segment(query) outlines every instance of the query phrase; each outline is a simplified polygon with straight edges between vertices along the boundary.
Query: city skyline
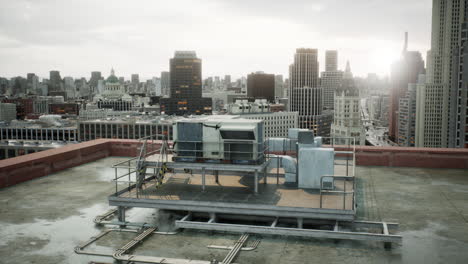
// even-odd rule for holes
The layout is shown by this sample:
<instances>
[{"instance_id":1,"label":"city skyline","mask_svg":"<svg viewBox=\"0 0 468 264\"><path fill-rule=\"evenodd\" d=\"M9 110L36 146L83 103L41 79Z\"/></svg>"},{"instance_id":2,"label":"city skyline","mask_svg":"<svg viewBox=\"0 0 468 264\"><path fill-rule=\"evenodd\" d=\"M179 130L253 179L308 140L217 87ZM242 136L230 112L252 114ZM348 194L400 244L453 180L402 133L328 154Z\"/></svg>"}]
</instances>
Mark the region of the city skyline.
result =
<instances>
[{"instance_id":1,"label":"city skyline","mask_svg":"<svg viewBox=\"0 0 468 264\"><path fill-rule=\"evenodd\" d=\"M365 1L353 1L353 5L343 1L329 1L274 3L267 4L264 0L248 3L241 1L211 1L205 0L196 6L184 0L162 4L158 2L142 2L138 5L123 3L119 1L106 2L70 1L58 2L2 1L0 21L1 59L0 74L5 77L22 76L31 71L46 79L50 70L59 70L62 76L88 77L92 71L106 72L113 66L119 75L128 78L134 73L138 73L141 79L146 79L168 70L167 63L175 50L196 50L199 57L204 59L203 76L223 76L229 73L234 79L259 70L269 73L287 75L290 59L296 48L315 48L319 50L320 71L324 71L325 49L339 50L338 68L343 70L346 60L352 61L355 76L363 76L374 72L382 76L389 73L391 63L399 58L404 31L408 31L410 35L410 49L420 51L424 57L430 46L430 32L431 0L423 0L388 4L383 1L374 1L371 5ZM397 8L404 3L405 9Z\"/></svg>"}]
</instances>

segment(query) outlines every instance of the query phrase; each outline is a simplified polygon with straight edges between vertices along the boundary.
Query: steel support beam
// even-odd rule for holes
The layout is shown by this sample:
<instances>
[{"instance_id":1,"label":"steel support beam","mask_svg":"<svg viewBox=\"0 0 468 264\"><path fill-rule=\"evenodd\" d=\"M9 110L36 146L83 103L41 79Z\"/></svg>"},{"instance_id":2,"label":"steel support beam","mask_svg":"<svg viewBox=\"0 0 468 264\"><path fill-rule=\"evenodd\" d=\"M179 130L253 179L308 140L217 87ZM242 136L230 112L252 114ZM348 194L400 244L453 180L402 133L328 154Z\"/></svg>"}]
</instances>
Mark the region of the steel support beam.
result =
<instances>
[{"instance_id":1,"label":"steel support beam","mask_svg":"<svg viewBox=\"0 0 468 264\"><path fill-rule=\"evenodd\" d=\"M257 194L258 194L258 170L255 170L254 183L254 193Z\"/></svg>"},{"instance_id":2,"label":"steel support beam","mask_svg":"<svg viewBox=\"0 0 468 264\"><path fill-rule=\"evenodd\" d=\"M205 167L202 167L202 191L205 191L205 187L206 189L205 185L206 181L205 183L206 180L205 177L206 179L206 174L205 176L206 172Z\"/></svg>"},{"instance_id":3,"label":"steel support beam","mask_svg":"<svg viewBox=\"0 0 468 264\"><path fill-rule=\"evenodd\" d=\"M181 228L206 230L226 232L245 233L255 234L278 235L303 237L316 238L342 239L349 240L377 241L384 242L395 242L397 243L402 241L402 237L397 235L389 235L372 233L358 232L333 231L329 230L302 229L298 228L287 228L279 227L261 226L247 225L229 224L182 221L176 221L176 227Z\"/></svg>"},{"instance_id":4,"label":"steel support beam","mask_svg":"<svg viewBox=\"0 0 468 264\"><path fill-rule=\"evenodd\" d=\"M350 221L354 220L355 211L351 210L340 210L313 208L292 207L282 206L284 207L256 204L219 202L208 202L185 200L142 199L109 196L109 204L112 206L119 206L145 208L154 208L177 211L210 212L221 214L250 215L278 217L288 217L297 218L299 217L311 219L322 219L331 220ZM382 227L382 223L378 223L378 228Z\"/></svg>"},{"instance_id":5,"label":"steel support beam","mask_svg":"<svg viewBox=\"0 0 468 264\"><path fill-rule=\"evenodd\" d=\"M118 221L121 222L126 222L125 217L125 207L123 206L118 206L117 210L118 212Z\"/></svg>"}]
</instances>

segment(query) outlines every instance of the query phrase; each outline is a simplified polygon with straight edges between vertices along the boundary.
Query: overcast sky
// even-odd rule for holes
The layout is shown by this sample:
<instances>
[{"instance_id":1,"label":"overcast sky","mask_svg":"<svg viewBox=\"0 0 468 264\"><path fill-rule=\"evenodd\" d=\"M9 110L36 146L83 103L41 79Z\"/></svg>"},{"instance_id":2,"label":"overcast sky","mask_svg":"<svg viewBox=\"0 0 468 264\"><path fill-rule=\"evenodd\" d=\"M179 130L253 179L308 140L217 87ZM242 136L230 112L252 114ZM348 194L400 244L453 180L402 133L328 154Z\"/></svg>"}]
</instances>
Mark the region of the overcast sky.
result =
<instances>
[{"instance_id":1,"label":"overcast sky","mask_svg":"<svg viewBox=\"0 0 468 264\"><path fill-rule=\"evenodd\" d=\"M142 79L158 76L169 67L169 58L173 56L175 50L195 50L203 62L203 77L230 74L236 78L254 71L288 75L288 65L292 63L295 49L300 47L319 48L320 72L324 69L324 54L326 49L337 49L339 53L339 68L344 69L346 60L350 60L352 70L355 75L364 76L368 73L388 74L391 61L397 60L402 48L404 32L409 31L409 50L419 50L425 58L430 45L431 15L431 0L224 0L163 0L133 1L67 0L0 0L0 76L11 77L33 72L42 77L47 77L50 70L60 70L62 76L84 77L89 78L91 71L102 71L105 76L109 76L110 68L114 67L117 75L129 79L131 73L139 73Z\"/></svg>"}]
</instances>

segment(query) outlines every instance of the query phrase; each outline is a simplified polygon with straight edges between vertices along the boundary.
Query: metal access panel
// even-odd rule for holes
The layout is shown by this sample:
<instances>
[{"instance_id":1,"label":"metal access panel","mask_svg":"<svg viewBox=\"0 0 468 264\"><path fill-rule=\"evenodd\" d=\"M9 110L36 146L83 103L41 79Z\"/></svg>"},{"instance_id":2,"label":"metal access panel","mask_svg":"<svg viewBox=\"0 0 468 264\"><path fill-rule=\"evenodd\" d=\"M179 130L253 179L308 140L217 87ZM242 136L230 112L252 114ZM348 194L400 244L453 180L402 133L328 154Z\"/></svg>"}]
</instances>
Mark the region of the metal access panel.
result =
<instances>
[{"instance_id":1,"label":"metal access panel","mask_svg":"<svg viewBox=\"0 0 468 264\"><path fill-rule=\"evenodd\" d=\"M205 125L203 128L203 157L206 159L220 160L224 159L224 146L221 142L220 137L219 128L216 123L205 123Z\"/></svg>"},{"instance_id":2,"label":"metal access panel","mask_svg":"<svg viewBox=\"0 0 468 264\"><path fill-rule=\"evenodd\" d=\"M319 189L321 188L321 184L320 180L322 176L327 175L334 175L334 150L331 148L299 147L298 163L299 167L298 176L298 188L304 188Z\"/></svg>"},{"instance_id":3,"label":"metal access panel","mask_svg":"<svg viewBox=\"0 0 468 264\"><path fill-rule=\"evenodd\" d=\"M322 179L321 185L321 189L324 190L334 190L335 187L334 182L334 177L332 176L324 176Z\"/></svg>"},{"instance_id":4,"label":"metal access panel","mask_svg":"<svg viewBox=\"0 0 468 264\"><path fill-rule=\"evenodd\" d=\"M298 131L298 143L301 144L314 144L314 135L313 131Z\"/></svg>"},{"instance_id":5,"label":"metal access panel","mask_svg":"<svg viewBox=\"0 0 468 264\"><path fill-rule=\"evenodd\" d=\"M203 157L203 146L202 142L203 138L203 123L195 122L177 122L176 124L177 128L176 132L177 132L176 147L178 159L181 159L185 161L189 161L194 160L198 157Z\"/></svg>"},{"instance_id":6,"label":"metal access panel","mask_svg":"<svg viewBox=\"0 0 468 264\"><path fill-rule=\"evenodd\" d=\"M225 157L224 158L231 161L232 163L243 164L248 164L255 163L258 157L258 136L257 131L258 127L250 125L231 124L229 125L221 126L220 132L221 140L223 141Z\"/></svg>"}]
</instances>

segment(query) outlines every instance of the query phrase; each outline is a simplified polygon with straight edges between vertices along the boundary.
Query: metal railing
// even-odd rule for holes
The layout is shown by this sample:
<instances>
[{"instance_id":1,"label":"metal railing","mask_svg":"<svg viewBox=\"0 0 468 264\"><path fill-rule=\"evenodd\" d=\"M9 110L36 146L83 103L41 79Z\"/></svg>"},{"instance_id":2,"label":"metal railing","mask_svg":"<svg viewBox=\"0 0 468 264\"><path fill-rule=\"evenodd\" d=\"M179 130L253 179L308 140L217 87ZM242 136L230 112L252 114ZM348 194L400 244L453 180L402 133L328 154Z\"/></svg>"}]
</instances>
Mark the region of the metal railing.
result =
<instances>
[{"instance_id":1,"label":"metal railing","mask_svg":"<svg viewBox=\"0 0 468 264\"><path fill-rule=\"evenodd\" d=\"M323 194L337 194L343 196L343 210L355 210L355 179L356 157L356 137L322 137L322 144L330 145L335 151L335 156L344 155L346 158L346 171L345 175L341 176L337 175L323 175L320 180L320 208L323 208ZM343 190L326 190L322 189L323 177L333 177L333 182L336 180L343 180ZM352 196L352 204L350 209L346 209L346 198L350 193ZM352 190L347 192L346 185L347 181L352 181ZM348 150L336 150L336 148L345 148ZM351 172L349 167L352 166Z\"/></svg>"},{"instance_id":2,"label":"metal railing","mask_svg":"<svg viewBox=\"0 0 468 264\"><path fill-rule=\"evenodd\" d=\"M355 145L356 140L355 137L322 137L322 144L329 145L334 149L341 147L349 149L348 151L344 150L335 150L335 156L341 154L346 156L346 176L350 176L355 176L356 152L356 143ZM351 175L350 175L349 168L351 165L352 167ZM351 161L349 158L350 154L352 157ZM345 143L346 144L341 144L341 143Z\"/></svg>"},{"instance_id":3,"label":"metal railing","mask_svg":"<svg viewBox=\"0 0 468 264\"><path fill-rule=\"evenodd\" d=\"M323 175L320 179L320 208L323 209L323 195L326 194L337 194L342 196L343 198L343 205L342 210L354 210L355 208L355 177L353 176L345 176L327 175ZM324 189L322 188L323 184L323 180L325 177L329 177L333 178L333 186L335 186L335 180L339 180L343 181L343 189L341 190L337 190L336 187L331 190ZM347 199L346 199L348 194L352 195L351 203L351 207L350 209L346 209L346 203ZM348 181L352 181L352 190L348 191L346 189L346 184Z\"/></svg>"},{"instance_id":4,"label":"metal railing","mask_svg":"<svg viewBox=\"0 0 468 264\"><path fill-rule=\"evenodd\" d=\"M137 198L140 198L146 194L140 189L138 185L144 183L144 182L158 177L159 169L156 165L151 168L146 168L146 159L151 156L157 154L161 154L162 149L166 147L167 141L163 140L162 144L158 144L162 135L158 134L141 138L140 137L138 144L139 145L138 156L115 164L111 167L115 169L115 176L113 180L115 184L115 195L118 195L124 192L128 191L130 196L131 191L135 189L135 194ZM156 162L162 166L165 158L167 163L167 151L160 156L161 159ZM153 169L153 173L148 173L148 169ZM147 178L146 175L153 175Z\"/></svg>"}]
</instances>

